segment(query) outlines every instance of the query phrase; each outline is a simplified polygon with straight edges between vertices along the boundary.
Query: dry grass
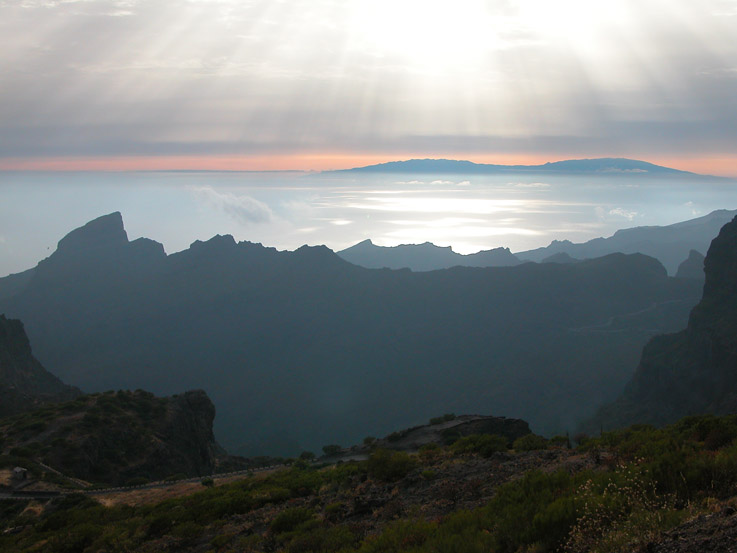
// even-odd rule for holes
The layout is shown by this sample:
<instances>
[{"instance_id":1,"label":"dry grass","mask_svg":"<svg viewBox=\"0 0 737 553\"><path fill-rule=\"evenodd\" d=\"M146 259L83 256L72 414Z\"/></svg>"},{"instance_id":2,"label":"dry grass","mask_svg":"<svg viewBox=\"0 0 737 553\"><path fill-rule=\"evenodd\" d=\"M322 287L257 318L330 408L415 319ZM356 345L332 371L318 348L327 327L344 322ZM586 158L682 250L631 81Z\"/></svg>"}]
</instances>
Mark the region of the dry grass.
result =
<instances>
[{"instance_id":1,"label":"dry grass","mask_svg":"<svg viewBox=\"0 0 737 553\"><path fill-rule=\"evenodd\" d=\"M157 503L169 499L186 496L206 489L201 483L197 482L172 483L172 484L162 488L140 489L118 492L109 494L92 496L104 506L123 505L134 506ZM236 475L222 478L214 477L215 487L246 479L247 475ZM254 478L262 478L281 469L274 469L255 473Z\"/></svg>"}]
</instances>

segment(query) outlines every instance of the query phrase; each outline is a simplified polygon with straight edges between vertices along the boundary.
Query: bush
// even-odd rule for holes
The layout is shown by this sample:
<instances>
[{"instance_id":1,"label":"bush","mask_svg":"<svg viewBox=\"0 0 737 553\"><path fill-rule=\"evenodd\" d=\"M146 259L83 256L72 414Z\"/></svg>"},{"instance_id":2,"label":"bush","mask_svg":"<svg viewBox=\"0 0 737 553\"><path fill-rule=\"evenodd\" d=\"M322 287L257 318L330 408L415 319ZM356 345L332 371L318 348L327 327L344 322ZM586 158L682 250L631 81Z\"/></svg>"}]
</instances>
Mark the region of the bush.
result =
<instances>
[{"instance_id":1,"label":"bush","mask_svg":"<svg viewBox=\"0 0 737 553\"><path fill-rule=\"evenodd\" d=\"M434 417L430 419L429 424L434 425L440 424L444 422L448 422L456 419L456 415L453 413L447 413L438 417Z\"/></svg>"},{"instance_id":2,"label":"bush","mask_svg":"<svg viewBox=\"0 0 737 553\"><path fill-rule=\"evenodd\" d=\"M529 451L546 449L548 445L548 440L543 437L531 433L516 439L513 443L513 449L517 451Z\"/></svg>"},{"instance_id":3,"label":"bush","mask_svg":"<svg viewBox=\"0 0 737 553\"><path fill-rule=\"evenodd\" d=\"M458 454L469 453L474 453L479 454L485 457L489 457L495 453L508 450L508 442L507 438L497 435L480 434L475 434L458 439L451 447L451 450Z\"/></svg>"},{"instance_id":4,"label":"bush","mask_svg":"<svg viewBox=\"0 0 737 553\"><path fill-rule=\"evenodd\" d=\"M300 525L315 518L314 517L314 512L310 509L301 507L297 507L284 510L272 521L269 528L272 533L277 534L292 531Z\"/></svg>"},{"instance_id":5,"label":"bush","mask_svg":"<svg viewBox=\"0 0 737 553\"><path fill-rule=\"evenodd\" d=\"M402 478L415 468L416 464L416 459L405 452L395 452L384 449L378 449L371 454L368 461L368 474L375 479L386 481L394 481Z\"/></svg>"},{"instance_id":6,"label":"bush","mask_svg":"<svg viewBox=\"0 0 737 553\"><path fill-rule=\"evenodd\" d=\"M330 444L332 445L326 445L321 448L326 456L332 456L337 454L341 452L343 448L339 445L335 444Z\"/></svg>"}]
</instances>

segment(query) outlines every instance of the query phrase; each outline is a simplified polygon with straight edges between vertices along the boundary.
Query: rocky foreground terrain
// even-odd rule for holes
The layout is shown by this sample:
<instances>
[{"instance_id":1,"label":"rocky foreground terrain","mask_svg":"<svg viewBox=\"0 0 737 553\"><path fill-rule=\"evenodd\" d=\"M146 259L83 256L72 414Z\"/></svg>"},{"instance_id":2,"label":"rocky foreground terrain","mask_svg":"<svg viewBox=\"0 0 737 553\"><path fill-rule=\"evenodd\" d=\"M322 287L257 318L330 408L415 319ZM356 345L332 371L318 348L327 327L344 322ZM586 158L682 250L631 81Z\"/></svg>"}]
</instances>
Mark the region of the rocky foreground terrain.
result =
<instances>
[{"instance_id":1,"label":"rocky foreground terrain","mask_svg":"<svg viewBox=\"0 0 737 553\"><path fill-rule=\"evenodd\" d=\"M529 552L652 551L670 553L735 551L737 491L737 416L688 418L663 430L640 426L589 439L581 436L578 448L568 449L564 438L548 441L529 433L511 443L503 437L468 435L448 446L426 445L415 452L374 449L367 460L323 464L294 460L291 466L236 477L204 479L198 484L175 484L143 495L134 491L96 496L84 490L51 499L0 500L0 551L99 552L313 552Z\"/></svg>"}]
</instances>

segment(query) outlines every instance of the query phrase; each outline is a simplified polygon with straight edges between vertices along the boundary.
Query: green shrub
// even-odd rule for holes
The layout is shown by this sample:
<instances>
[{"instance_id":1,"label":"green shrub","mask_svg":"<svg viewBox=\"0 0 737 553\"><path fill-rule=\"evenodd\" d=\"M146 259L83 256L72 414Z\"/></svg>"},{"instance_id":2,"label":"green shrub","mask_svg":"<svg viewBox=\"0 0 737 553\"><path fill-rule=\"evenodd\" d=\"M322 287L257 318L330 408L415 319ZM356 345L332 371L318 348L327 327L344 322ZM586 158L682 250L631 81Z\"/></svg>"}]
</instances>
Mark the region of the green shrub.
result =
<instances>
[{"instance_id":1,"label":"green shrub","mask_svg":"<svg viewBox=\"0 0 737 553\"><path fill-rule=\"evenodd\" d=\"M429 422L430 425L435 425L440 424L444 422L448 422L456 419L456 415L453 413L447 413L441 416L431 418Z\"/></svg>"},{"instance_id":2,"label":"green shrub","mask_svg":"<svg viewBox=\"0 0 737 553\"><path fill-rule=\"evenodd\" d=\"M517 451L529 451L546 449L548 445L548 440L543 437L531 433L516 439L513 443L513 449Z\"/></svg>"},{"instance_id":3,"label":"green shrub","mask_svg":"<svg viewBox=\"0 0 737 553\"><path fill-rule=\"evenodd\" d=\"M570 448L571 446L570 440L568 436L556 435L549 440L549 445L556 447L566 447Z\"/></svg>"},{"instance_id":4,"label":"green shrub","mask_svg":"<svg viewBox=\"0 0 737 553\"><path fill-rule=\"evenodd\" d=\"M489 457L495 453L508 450L508 442L507 438L498 435L476 434L460 438L451 445L451 450L458 454L469 453L474 453L479 454L485 457Z\"/></svg>"},{"instance_id":5,"label":"green shrub","mask_svg":"<svg viewBox=\"0 0 737 553\"><path fill-rule=\"evenodd\" d=\"M385 481L393 481L401 479L414 469L417 463L415 458L404 452L396 452L384 449L378 449L372 453L369 458L367 466L369 475L373 478Z\"/></svg>"},{"instance_id":6,"label":"green shrub","mask_svg":"<svg viewBox=\"0 0 737 553\"><path fill-rule=\"evenodd\" d=\"M297 507L284 510L271 522L269 528L272 533L277 534L292 531L298 526L308 521L313 520L315 516L313 511L307 508Z\"/></svg>"},{"instance_id":7,"label":"green shrub","mask_svg":"<svg viewBox=\"0 0 737 553\"><path fill-rule=\"evenodd\" d=\"M326 456L332 456L338 454L342 451L342 447L340 445L334 444L329 444L331 445L326 445L321 448Z\"/></svg>"}]
</instances>

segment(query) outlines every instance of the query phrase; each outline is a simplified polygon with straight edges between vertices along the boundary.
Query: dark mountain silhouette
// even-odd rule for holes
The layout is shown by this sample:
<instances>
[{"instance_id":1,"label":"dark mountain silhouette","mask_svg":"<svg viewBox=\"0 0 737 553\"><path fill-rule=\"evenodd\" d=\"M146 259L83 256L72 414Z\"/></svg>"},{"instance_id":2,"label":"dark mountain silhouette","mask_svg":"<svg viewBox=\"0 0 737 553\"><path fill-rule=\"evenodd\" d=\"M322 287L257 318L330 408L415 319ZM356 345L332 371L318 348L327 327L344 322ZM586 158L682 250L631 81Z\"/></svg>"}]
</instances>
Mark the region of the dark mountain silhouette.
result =
<instances>
[{"instance_id":1,"label":"dark mountain silhouette","mask_svg":"<svg viewBox=\"0 0 737 553\"><path fill-rule=\"evenodd\" d=\"M428 174L487 174L510 173L594 173L684 176L697 176L692 173L655 165L647 162L622 158L599 158L593 159L567 160L536 165L510 165L480 164L463 160L431 159L415 159L403 161L396 161L338 171L329 171L326 173L405 173Z\"/></svg>"},{"instance_id":2,"label":"dark mountain silhouette","mask_svg":"<svg viewBox=\"0 0 737 553\"><path fill-rule=\"evenodd\" d=\"M540 261L542 263L560 263L565 264L576 263L580 261L580 260L574 258L564 252L559 252L549 256L545 258Z\"/></svg>"},{"instance_id":3,"label":"dark mountain silhouette","mask_svg":"<svg viewBox=\"0 0 737 553\"><path fill-rule=\"evenodd\" d=\"M38 357L67 381L90 391L140 387L164 396L187 388L204 388L219 408L214 430L225 447L242 454L289 454L331 443L357 443L369 432L384 432L421 423L438 412L492 412L528 420L536 433L560 432L593 413L595 407L615 397L628 377L621 368L633 366L649 336L682 328L688 312L701 296L698 282L669 278L657 260L641 255L615 254L574 264L525 264L513 267L451 269L427 272L372 270L351 265L323 246L284 252L223 236L193 243L189 249L166 257L160 244L147 240L126 241L119 213L100 218L69 234L50 257L36 265L26 284L8 297L6 278L0 280L0 310L24 320Z\"/></svg>"},{"instance_id":4,"label":"dark mountain silhouette","mask_svg":"<svg viewBox=\"0 0 737 553\"><path fill-rule=\"evenodd\" d=\"M451 247L440 247L428 242L421 244L401 245L393 247L384 247L375 245L369 240L365 240L337 253L343 259L353 264L368 268L384 268L397 269L408 268L413 271L426 271L449 268L456 266L477 267L492 267L517 265L521 262L506 248L498 248L478 252L473 254L465 255L454 252Z\"/></svg>"},{"instance_id":5,"label":"dark mountain silhouette","mask_svg":"<svg viewBox=\"0 0 737 553\"><path fill-rule=\"evenodd\" d=\"M9 319L0 314L0 416L5 416L29 410L44 404L68 400L82 394L79 390L67 385L46 370L37 359L33 357L30 344L22 323L18 320Z\"/></svg>"},{"instance_id":6,"label":"dark mountain silhouette","mask_svg":"<svg viewBox=\"0 0 737 553\"><path fill-rule=\"evenodd\" d=\"M678 278L689 278L701 280L705 280L704 269L704 264L705 256L697 251L695 250L691 250L687 259L686 259L679 265L675 276Z\"/></svg>"},{"instance_id":7,"label":"dark mountain silhouette","mask_svg":"<svg viewBox=\"0 0 737 553\"><path fill-rule=\"evenodd\" d=\"M705 216L666 226L651 226L637 227L619 230L613 236L606 238L596 238L584 243L573 243L567 240L561 241L555 240L547 247L515 253L518 259L539 262L554 254L565 253L574 258L580 259L593 258L616 252L629 253L642 253L656 258L665 266L669 274L675 274L679 265L689 254L690 250L705 252L711 241L718 233L720 228L737 214L737 210L716 210Z\"/></svg>"},{"instance_id":8,"label":"dark mountain silhouette","mask_svg":"<svg viewBox=\"0 0 737 553\"><path fill-rule=\"evenodd\" d=\"M639 366L623 394L616 402L602 409L592 426L603 425L606 429L636 422L662 424L673 422L686 415L705 413L725 414L737 412L737 216L733 221L724 226L709 248L704 264L705 280L702 300L691 312L687 328L679 333L654 337L643 350Z\"/></svg>"}]
</instances>

